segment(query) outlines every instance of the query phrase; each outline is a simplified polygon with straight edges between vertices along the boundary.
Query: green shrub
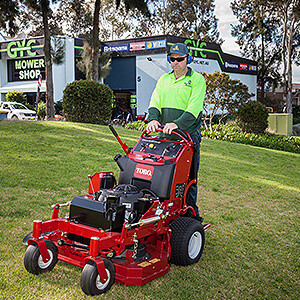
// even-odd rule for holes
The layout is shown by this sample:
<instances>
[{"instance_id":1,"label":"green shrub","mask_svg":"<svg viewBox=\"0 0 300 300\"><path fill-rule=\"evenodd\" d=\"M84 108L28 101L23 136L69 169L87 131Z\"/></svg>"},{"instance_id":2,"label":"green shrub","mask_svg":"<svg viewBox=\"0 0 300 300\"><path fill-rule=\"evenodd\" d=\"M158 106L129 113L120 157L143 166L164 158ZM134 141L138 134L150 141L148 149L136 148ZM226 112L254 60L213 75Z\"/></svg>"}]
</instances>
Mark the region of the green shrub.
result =
<instances>
[{"instance_id":1,"label":"green shrub","mask_svg":"<svg viewBox=\"0 0 300 300\"><path fill-rule=\"evenodd\" d=\"M35 111L36 109L36 104L34 103L35 104L31 104L27 102L26 101L25 105L27 108Z\"/></svg>"},{"instance_id":2,"label":"green shrub","mask_svg":"<svg viewBox=\"0 0 300 300\"><path fill-rule=\"evenodd\" d=\"M141 131L145 130L147 125L144 121L139 120L131 123L127 123L125 126L126 129L129 129Z\"/></svg>"},{"instance_id":3,"label":"green shrub","mask_svg":"<svg viewBox=\"0 0 300 300\"><path fill-rule=\"evenodd\" d=\"M38 117L40 120L44 120L46 115L46 104L44 102L40 101L38 104L38 108L37 113Z\"/></svg>"},{"instance_id":4,"label":"green shrub","mask_svg":"<svg viewBox=\"0 0 300 300\"><path fill-rule=\"evenodd\" d=\"M251 133L264 133L265 130L268 126L268 111L266 107L264 105L257 101L247 101L249 102L243 104L238 108L237 117L238 124L244 132Z\"/></svg>"},{"instance_id":5,"label":"green shrub","mask_svg":"<svg viewBox=\"0 0 300 300\"><path fill-rule=\"evenodd\" d=\"M78 80L80 81L75 81L67 85L63 93L63 108L65 116L68 121L88 123L103 124L110 119L111 115L112 100L113 94L111 89L107 86L98 82L89 80Z\"/></svg>"},{"instance_id":6,"label":"green shrub","mask_svg":"<svg viewBox=\"0 0 300 300\"><path fill-rule=\"evenodd\" d=\"M15 91L9 92L5 95L6 99L6 101L11 102L13 102L24 103L25 97L25 96L23 92L14 90Z\"/></svg>"},{"instance_id":7,"label":"green shrub","mask_svg":"<svg viewBox=\"0 0 300 300\"><path fill-rule=\"evenodd\" d=\"M234 123L230 123L232 124L221 125L217 132L212 132L206 131L204 127L202 127L202 136L213 139L234 142L251 145L255 146L284 151L296 153L300 153L300 137L296 137L294 136L290 137L284 136L279 136L272 134L267 134L257 135L259 134L241 132L240 128Z\"/></svg>"}]
</instances>

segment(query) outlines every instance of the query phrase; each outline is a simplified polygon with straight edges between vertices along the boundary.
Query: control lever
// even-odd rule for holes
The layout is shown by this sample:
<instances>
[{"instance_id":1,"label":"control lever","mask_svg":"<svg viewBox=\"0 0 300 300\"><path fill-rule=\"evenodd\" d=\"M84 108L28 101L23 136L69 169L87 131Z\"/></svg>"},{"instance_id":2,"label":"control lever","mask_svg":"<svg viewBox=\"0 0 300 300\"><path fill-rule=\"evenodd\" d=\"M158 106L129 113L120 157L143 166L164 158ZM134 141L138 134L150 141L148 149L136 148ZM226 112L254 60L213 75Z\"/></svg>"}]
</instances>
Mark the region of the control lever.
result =
<instances>
[{"instance_id":1,"label":"control lever","mask_svg":"<svg viewBox=\"0 0 300 300\"><path fill-rule=\"evenodd\" d=\"M168 152L169 152L176 147L175 146L172 142L172 144L166 147L162 153L160 158L162 159L167 151Z\"/></svg>"}]
</instances>

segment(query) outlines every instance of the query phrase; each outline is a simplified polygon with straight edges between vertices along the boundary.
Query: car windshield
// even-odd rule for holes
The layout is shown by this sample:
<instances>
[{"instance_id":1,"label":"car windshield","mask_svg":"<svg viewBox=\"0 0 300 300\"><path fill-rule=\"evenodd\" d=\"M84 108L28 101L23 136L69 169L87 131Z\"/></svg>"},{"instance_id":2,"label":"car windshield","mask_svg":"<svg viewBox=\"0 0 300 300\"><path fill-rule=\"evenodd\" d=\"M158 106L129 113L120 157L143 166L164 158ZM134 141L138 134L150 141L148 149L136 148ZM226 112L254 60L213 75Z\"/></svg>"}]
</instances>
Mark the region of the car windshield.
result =
<instances>
[{"instance_id":1,"label":"car windshield","mask_svg":"<svg viewBox=\"0 0 300 300\"><path fill-rule=\"evenodd\" d=\"M26 109L28 108L23 105L18 103L16 103L11 105L13 109Z\"/></svg>"}]
</instances>

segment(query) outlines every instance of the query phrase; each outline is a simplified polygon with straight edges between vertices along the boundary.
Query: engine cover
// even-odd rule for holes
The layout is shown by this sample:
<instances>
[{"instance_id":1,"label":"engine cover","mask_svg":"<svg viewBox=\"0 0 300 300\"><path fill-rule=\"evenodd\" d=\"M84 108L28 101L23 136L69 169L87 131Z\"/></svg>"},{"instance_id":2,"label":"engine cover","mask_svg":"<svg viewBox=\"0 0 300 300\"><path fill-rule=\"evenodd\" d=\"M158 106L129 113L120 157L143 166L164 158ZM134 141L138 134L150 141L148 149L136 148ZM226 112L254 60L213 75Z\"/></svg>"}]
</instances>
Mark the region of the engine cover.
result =
<instances>
[{"instance_id":1,"label":"engine cover","mask_svg":"<svg viewBox=\"0 0 300 300\"><path fill-rule=\"evenodd\" d=\"M125 206L122 205L114 207L114 211L110 214L108 212L106 203L101 201L96 201L84 196L75 196L71 202L70 208L69 219L71 221L105 230L109 229L113 231L121 231L124 221L125 210Z\"/></svg>"}]
</instances>

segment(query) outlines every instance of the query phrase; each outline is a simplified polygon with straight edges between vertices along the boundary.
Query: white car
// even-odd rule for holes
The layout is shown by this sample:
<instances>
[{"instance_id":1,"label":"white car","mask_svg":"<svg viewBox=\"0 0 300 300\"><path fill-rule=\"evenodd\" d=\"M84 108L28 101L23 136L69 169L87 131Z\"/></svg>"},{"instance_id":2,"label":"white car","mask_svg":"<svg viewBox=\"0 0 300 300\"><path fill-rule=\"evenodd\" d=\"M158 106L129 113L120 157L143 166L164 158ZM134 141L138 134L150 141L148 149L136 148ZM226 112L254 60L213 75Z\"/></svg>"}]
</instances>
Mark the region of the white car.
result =
<instances>
[{"instance_id":1,"label":"white car","mask_svg":"<svg viewBox=\"0 0 300 300\"><path fill-rule=\"evenodd\" d=\"M0 109L1 110L7 111L7 120L37 120L37 116L36 112L27 108L27 107L22 104L15 102L1 102Z\"/></svg>"}]
</instances>

